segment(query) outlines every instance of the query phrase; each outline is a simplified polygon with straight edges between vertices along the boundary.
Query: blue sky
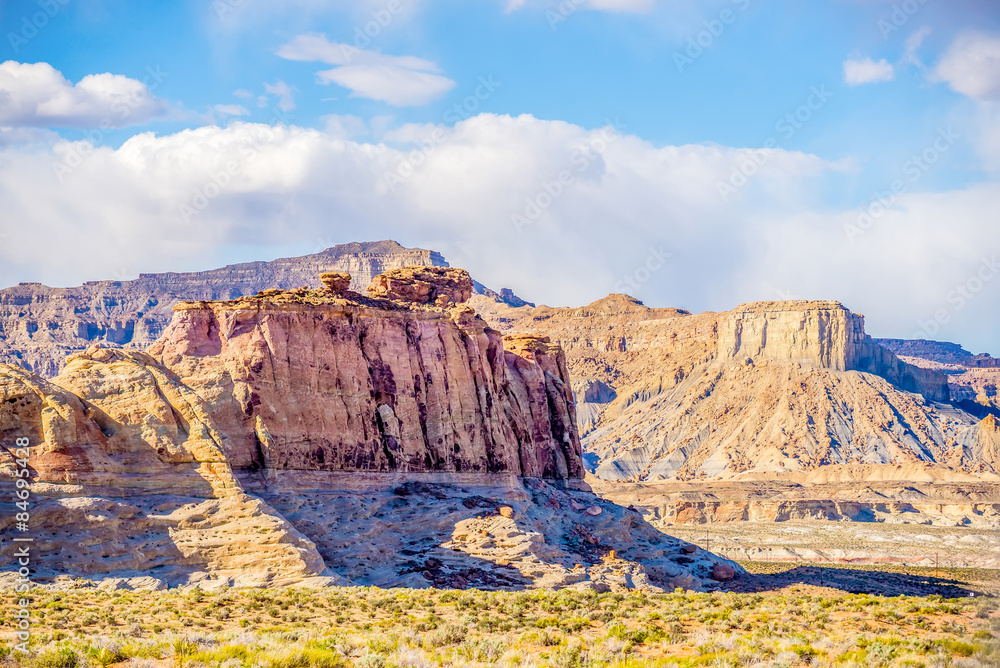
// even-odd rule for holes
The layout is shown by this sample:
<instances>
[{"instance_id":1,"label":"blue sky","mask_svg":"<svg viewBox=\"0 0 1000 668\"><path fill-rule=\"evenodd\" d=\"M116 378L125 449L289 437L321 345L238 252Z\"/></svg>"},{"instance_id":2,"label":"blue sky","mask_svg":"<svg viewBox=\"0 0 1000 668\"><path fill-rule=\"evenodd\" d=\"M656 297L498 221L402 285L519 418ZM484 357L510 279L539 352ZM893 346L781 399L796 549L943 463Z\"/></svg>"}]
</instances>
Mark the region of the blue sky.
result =
<instances>
[{"instance_id":1,"label":"blue sky","mask_svg":"<svg viewBox=\"0 0 1000 668\"><path fill-rule=\"evenodd\" d=\"M314 251L326 243L392 237L405 244L437 248L488 284L513 287L532 301L579 304L615 290L630 292L652 304L718 311L752 299L835 298L869 315L869 330L880 336L947 338L1000 355L993 314L1000 303L1000 279L992 283L991 254L1000 250L995 214L1000 153L1000 7L984 0L830 1L491 0L471 1L374 0L370 2L229 0L138 3L121 0L53 0L0 3L0 201L4 285L31 279L58 285ZM671 260L644 279L651 251ZM569 170L566 186L551 194L562 171Z\"/></svg>"}]
</instances>

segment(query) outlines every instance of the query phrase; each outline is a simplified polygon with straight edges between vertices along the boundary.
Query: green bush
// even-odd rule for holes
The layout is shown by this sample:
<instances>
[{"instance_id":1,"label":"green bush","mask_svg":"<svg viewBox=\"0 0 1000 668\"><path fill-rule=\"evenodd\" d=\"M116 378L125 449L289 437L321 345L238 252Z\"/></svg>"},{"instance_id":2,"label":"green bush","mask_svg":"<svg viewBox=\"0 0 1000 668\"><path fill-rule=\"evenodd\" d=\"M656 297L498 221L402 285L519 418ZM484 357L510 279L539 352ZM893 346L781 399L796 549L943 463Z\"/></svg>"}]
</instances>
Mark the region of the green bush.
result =
<instances>
[{"instance_id":1,"label":"green bush","mask_svg":"<svg viewBox=\"0 0 1000 668\"><path fill-rule=\"evenodd\" d=\"M50 649L38 655L30 664L35 668L76 668L79 662L79 658L76 652L72 649L68 647L62 647L57 649Z\"/></svg>"},{"instance_id":2,"label":"green bush","mask_svg":"<svg viewBox=\"0 0 1000 668\"><path fill-rule=\"evenodd\" d=\"M971 657L975 652L977 648L975 645L958 640L948 639L941 640L941 646L948 651L954 654L964 657Z\"/></svg>"}]
</instances>

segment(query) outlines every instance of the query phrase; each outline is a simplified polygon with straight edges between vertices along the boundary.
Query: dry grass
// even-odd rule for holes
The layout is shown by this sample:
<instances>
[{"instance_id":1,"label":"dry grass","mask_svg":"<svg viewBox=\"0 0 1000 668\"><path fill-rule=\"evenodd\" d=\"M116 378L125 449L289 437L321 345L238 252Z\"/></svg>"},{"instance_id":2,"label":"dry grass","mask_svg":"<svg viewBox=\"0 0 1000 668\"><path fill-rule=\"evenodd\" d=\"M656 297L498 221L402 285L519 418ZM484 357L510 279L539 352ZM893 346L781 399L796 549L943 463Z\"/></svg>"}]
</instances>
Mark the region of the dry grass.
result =
<instances>
[{"instance_id":1,"label":"dry grass","mask_svg":"<svg viewBox=\"0 0 1000 668\"><path fill-rule=\"evenodd\" d=\"M91 590L31 592L34 634L31 655L3 653L6 665L36 668L77 668L119 665L140 668L429 668L449 666L663 668L670 666L951 666L959 668L1000 665L1000 601L994 598L878 597L797 585L758 593L689 593L499 592L354 588L110 593Z\"/></svg>"}]
</instances>

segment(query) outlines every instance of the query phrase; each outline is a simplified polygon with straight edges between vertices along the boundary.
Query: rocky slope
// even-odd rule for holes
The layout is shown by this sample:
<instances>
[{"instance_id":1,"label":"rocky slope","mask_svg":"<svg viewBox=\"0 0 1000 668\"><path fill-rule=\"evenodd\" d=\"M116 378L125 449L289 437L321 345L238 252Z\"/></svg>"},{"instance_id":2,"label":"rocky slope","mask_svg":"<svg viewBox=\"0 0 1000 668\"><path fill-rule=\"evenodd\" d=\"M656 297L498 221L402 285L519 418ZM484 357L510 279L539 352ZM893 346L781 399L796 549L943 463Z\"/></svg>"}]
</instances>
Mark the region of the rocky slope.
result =
<instances>
[{"instance_id":1,"label":"rocky slope","mask_svg":"<svg viewBox=\"0 0 1000 668\"><path fill-rule=\"evenodd\" d=\"M15 366L0 366L0 463L12 492L16 438L31 440L32 496L37 502L30 525L38 578L115 576L117 582L195 584L199 586L280 584L323 575L327 582L463 586L700 587L733 576L739 569L707 553L680 558L685 544L655 531L637 514L596 498L586 487L568 369L562 350L542 336L501 336L461 302L471 293L472 280L461 270L421 267L391 270L373 279L369 297L351 291L344 273L325 272L320 289L269 290L232 300L187 302L175 305L172 323L146 353L95 345L70 357L62 373L50 382ZM0 555L12 559L17 526L10 516L0 520ZM613 548L623 559L601 560Z\"/></svg>"},{"instance_id":2,"label":"rocky slope","mask_svg":"<svg viewBox=\"0 0 1000 668\"><path fill-rule=\"evenodd\" d=\"M1000 418L1000 396L997 389L1000 384L1000 360L986 354L974 355L957 344L933 341L884 339L878 342L894 352L909 364L941 372L948 377L950 398L965 410L979 417L990 415Z\"/></svg>"},{"instance_id":3,"label":"rocky slope","mask_svg":"<svg viewBox=\"0 0 1000 668\"><path fill-rule=\"evenodd\" d=\"M950 403L946 375L906 363L864 334L864 319L835 302L767 302L743 305L729 312L692 315L678 310L648 308L628 296L614 295L582 308L514 308L477 296L471 301L494 327L548 336L566 350L589 463L599 477L617 481L725 479L815 470L832 465L852 466L929 464L949 470L995 473L1000 465L992 449L992 425Z\"/></svg>"}]
</instances>

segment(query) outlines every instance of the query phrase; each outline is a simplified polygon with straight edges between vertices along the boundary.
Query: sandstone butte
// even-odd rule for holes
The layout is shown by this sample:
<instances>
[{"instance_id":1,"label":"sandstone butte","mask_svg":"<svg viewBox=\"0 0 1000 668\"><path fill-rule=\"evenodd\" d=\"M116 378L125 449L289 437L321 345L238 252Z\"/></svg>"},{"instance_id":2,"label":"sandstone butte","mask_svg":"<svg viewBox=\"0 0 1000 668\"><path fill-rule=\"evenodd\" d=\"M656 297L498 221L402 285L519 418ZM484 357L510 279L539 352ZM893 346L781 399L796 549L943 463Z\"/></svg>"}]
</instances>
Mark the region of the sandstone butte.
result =
<instances>
[{"instance_id":1,"label":"sandstone butte","mask_svg":"<svg viewBox=\"0 0 1000 668\"><path fill-rule=\"evenodd\" d=\"M648 307L626 295L612 295L582 308L514 307L477 295L469 303L495 328L547 337L564 349L577 398L578 419L589 468L602 480L622 482L725 480L776 480L795 476L798 482L843 480L847 485L872 480L996 481L1000 467L995 416L1000 412L991 402L1000 369L975 368L975 374L996 374L990 382L981 379L980 403L954 403L949 378L928 361L909 357L907 363L864 333L864 318L834 301L761 302L741 305L729 312L692 315L686 311Z\"/></svg>"},{"instance_id":2,"label":"sandstone butte","mask_svg":"<svg viewBox=\"0 0 1000 668\"><path fill-rule=\"evenodd\" d=\"M586 485L570 377L562 349L543 336L501 336L465 304L473 284L463 269L396 268L373 278L368 297L350 290L350 277L340 270L323 273L322 288L268 289L245 298L177 303L169 326L145 352L97 345L69 357L60 375L48 381L19 367L0 365L0 465L12 480L15 438L30 438L36 580L60 587L80 586L80 575L107 587L134 587L357 583L389 586L650 588L682 586L697 589L741 571L738 566L705 552L679 557L690 546L654 530L638 513L596 497ZM4 560L13 559L14 519L0 518Z\"/></svg>"}]
</instances>

